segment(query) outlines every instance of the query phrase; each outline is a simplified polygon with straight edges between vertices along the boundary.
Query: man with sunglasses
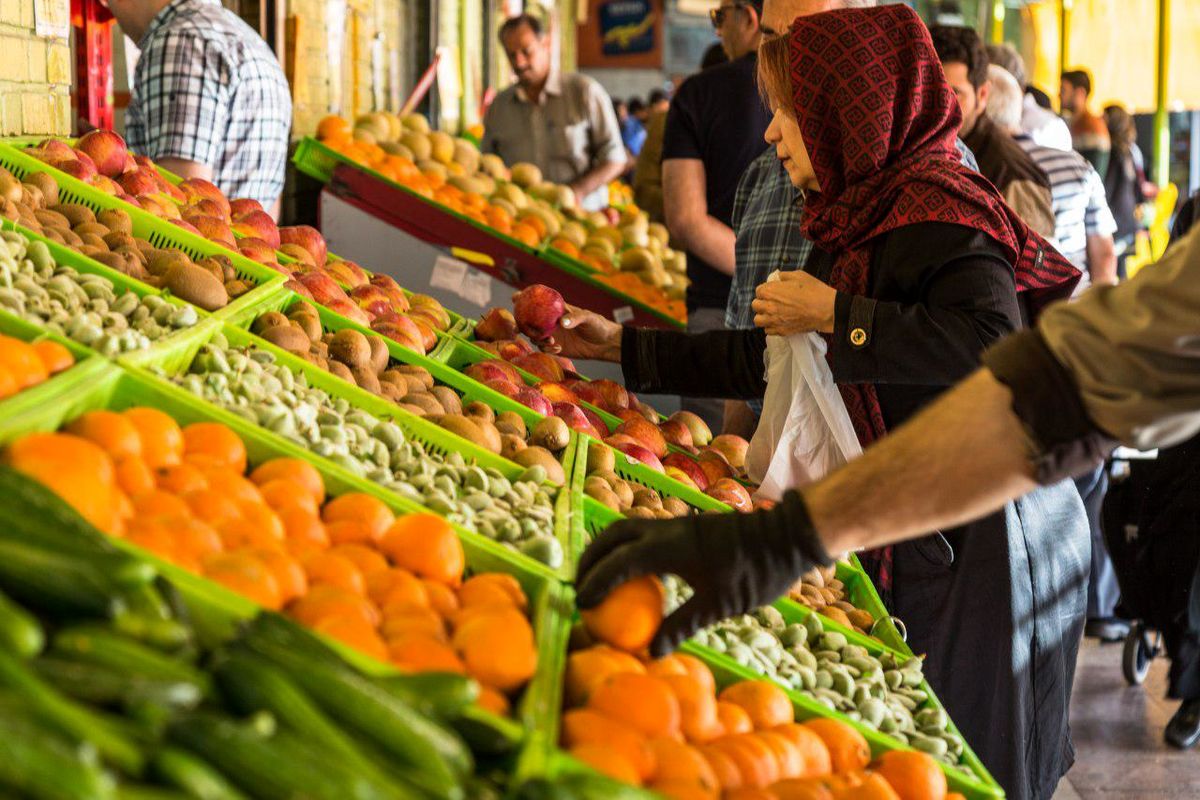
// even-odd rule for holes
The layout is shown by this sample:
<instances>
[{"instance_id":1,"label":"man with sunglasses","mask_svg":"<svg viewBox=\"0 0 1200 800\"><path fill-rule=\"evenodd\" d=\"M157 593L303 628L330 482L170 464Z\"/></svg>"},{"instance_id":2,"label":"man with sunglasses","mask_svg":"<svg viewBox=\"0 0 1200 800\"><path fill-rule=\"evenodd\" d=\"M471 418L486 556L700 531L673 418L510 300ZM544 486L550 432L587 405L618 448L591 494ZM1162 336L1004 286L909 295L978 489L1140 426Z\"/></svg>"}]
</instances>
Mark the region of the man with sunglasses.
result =
<instances>
[{"instance_id":1,"label":"man with sunglasses","mask_svg":"<svg viewBox=\"0 0 1200 800\"><path fill-rule=\"evenodd\" d=\"M679 87L668 112L662 158L663 203L665 220L674 241L686 250L689 284L687 292L688 331L700 332L724 328L724 313L734 269L734 232L731 226L734 198L738 183L748 166L762 152L763 136L771 118L756 88L757 50L761 37L762 0L724 0L709 16L730 62L694 74ZM721 427L725 403L718 399L684 400L683 407L702 416L710 426Z\"/></svg>"}]
</instances>

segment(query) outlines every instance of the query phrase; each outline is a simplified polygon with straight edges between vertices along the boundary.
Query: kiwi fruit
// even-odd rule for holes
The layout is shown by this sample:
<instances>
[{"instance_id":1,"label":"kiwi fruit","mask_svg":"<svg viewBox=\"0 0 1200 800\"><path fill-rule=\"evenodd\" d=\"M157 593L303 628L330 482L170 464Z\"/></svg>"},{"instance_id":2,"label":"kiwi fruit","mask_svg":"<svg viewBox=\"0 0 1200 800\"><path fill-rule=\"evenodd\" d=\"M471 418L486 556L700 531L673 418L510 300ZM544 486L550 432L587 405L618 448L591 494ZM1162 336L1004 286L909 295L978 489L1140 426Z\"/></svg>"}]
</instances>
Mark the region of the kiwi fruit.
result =
<instances>
[{"instance_id":1,"label":"kiwi fruit","mask_svg":"<svg viewBox=\"0 0 1200 800\"><path fill-rule=\"evenodd\" d=\"M21 182L6 170L0 176L0 197L10 200L15 203L22 199L22 189Z\"/></svg>"},{"instance_id":2,"label":"kiwi fruit","mask_svg":"<svg viewBox=\"0 0 1200 800\"><path fill-rule=\"evenodd\" d=\"M658 517L653 510L645 507L638 506L634 506L625 510L624 514L627 518L644 519L655 519Z\"/></svg>"},{"instance_id":3,"label":"kiwi fruit","mask_svg":"<svg viewBox=\"0 0 1200 800\"><path fill-rule=\"evenodd\" d=\"M167 271L163 277L166 286L173 294L206 310L211 311L222 307L228 303L230 297L222 283L204 270L194 265L186 263L175 263Z\"/></svg>"},{"instance_id":4,"label":"kiwi fruit","mask_svg":"<svg viewBox=\"0 0 1200 800\"><path fill-rule=\"evenodd\" d=\"M39 210L34 212L35 217L44 227L71 228L68 218L57 212L50 210Z\"/></svg>"},{"instance_id":5,"label":"kiwi fruit","mask_svg":"<svg viewBox=\"0 0 1200 800\"><path fill-rule=\"evenodd\" d=\"M565 474L561 464L551 453L542 447L530 446L516 454L512 460L519 465L525 467L542 466L551 482L561 485L565 480Z\"/></svg>"},{"instance_id":6,"label":"kiwi fruit","mask_svg":"<svg viewBox=\"0 0 1200 800\"><path fill-rule=\"evenodd\" d=\"M289 323L262 329L259 334L263 339L289 352L300 355L309 353L310 342L303 331Z\"/></svg>"},{"instance_id":7,"label":"kiwi fruit","mask_svg":"<svg viewBox=\"0 0 1200 800\"><path fill-rule=\"evenodd\" d=\"M96 221L104 225L112 231L132 236L133 232L131 219L126 211L119 209L103 209L96 216Z\"/></svg>"},{"instance_id":8,"label":"kiwi fruit","mask_svg":"<svg viewBox=\"0 0 1200 800\"><path fill-rule=\"evenodd\" d=\"M20 212L16 203L4 198L0 198L0 217L12 220L17 220L20 216Z\"/></svg>"},{"instance_id":9,"label":"kiwi fruit","mask_svg":"<svg viewBox=\"0 0 1200 800\"><path fill-rule=\"evenodd\" d=\"M662 508L669 512L672 517L680 517L690 515L690 510L686 503L679 499L674 497L666 497L662 498Z\"/></svg>"},{"instance_id":10,"label":"kiwi fruit","mask_svg":"<svg viewBox=\"0 0 1200 800\"><path fill-rule=\"evenodd\" d=\"M351 383L356 383L350 368L338 361L328 361L328 372Z\"/></svg>"},{"instance_id":11,"label":"kiwi fruit","mask_svg":"<svg viewBox=\"0 0 1200 800\"><path fill-rule=\"evenodd\" d=\"M195 266L211 276L216 280L220 282L224 285L226 282L222 270L218 267L204 261L200 262L196 262Z\"/></svg>"},{"instance_id":12,"label":"kiwi fruit","mask_svg":"<svg viewBox=\"0 0 1200 800\"><path fill-rule=\"evenodd\" d=\"M394 403L399 403L402 398L401 390L393 383L384 381L380 381L380 396ZM333 364L338 364L338 362L333 362Z\"/></svg>"},{"instance_id":13,"label":"kiwi fruit","mask_svg":"<svg viewBox=\"0 0 1200 800\"><path fill-rule=\"evenodd\" d=\"M633 492L633 505L655 509L661 509L663 506L661 496L653 490L644 488L640 488Z\"/></svg>"},{"instance_id":14,"label":"kiwi fruit","mask_svg":"<svg viewBox=\"0 0 1200 800\"><path fill-rule=\"evenodd\" d=\"M43 172L34 172L25 176L24 182L40 189L47 206L53 206L58 205L59 193L59 188L57 182L47 174Z\"/></svg>"},{"instance_id":15,"label":"kiwi fruit","mask_svg":"<svg viewBox=\"0 0 1200 800\"><path fill-rule=\"evenodd\" d=\"M490 424L494 422L495 418L495 413L490 407L480 401L473 401L464 407L463 413L467 416L476 418L487 422Z\"/></svg>"},{"instance_id":16,"label":"kiwi fruit","mask_svg":"<svg viewBox=\"0 0 1200 800\"><path fill-rule=\"evenodd\" d=\"M71 228L88 223L94 223L96 219L94 212L86 206L74 203L61 203L54 206L50 209L58 212L68 219Z\"/></svg>"},{"instance_id":17,"label":"kiwi fruit","mask_svg":"<svg viewBox=\"0 0 1200 800\"><path fill-rule=\"evenodd\" d=\"M60 230L52 227L44 229L42 235L48 239L55 241L57 243L65 245L65 241Z\"/></svg>"},{"instance_id":18,"label":"kiwi fruit","mask_svg":"<svg viewBox=\"0 0 1200 800\"><path fill-rule=\"evenodd\" d=\"M328 346L323 342L318 341L311 344L311 351L315 354L328 359Z\"/></svg>"},{"instance_id":19,"label":"kiwi fruit","mask_svg":"<svg viewBox=\"0 0 1200 800\"><path fill-rule=\"evenodd\" d=\"M328 343L330 356L334 359L340 361L353 369L371 370L374 376L379 372L371 369L371 348L366 336L356 330L346 329L337 332Z\"/></svg>"},{"instance_id":20,"label":"kiwi fruit","mask_svg":"<svg viewBox=\"0 0 1200 800\"><path fill-rule=\"evenodd\" d=\"M383 337L376 334L372 334L366 336L370 350L369 364L377 374L382 373L387 367L390 356L386 342Z\"/></svg>"},{"instance_id":21,"label":"kiwi fruit","mask_svg":"<svg viewBox=\"0 0 1200 800\"><path fill-rule=\"evenodd\" d=\"M310 341L324 343L320 342L322 334L322 326L319 318L315 313L309 314L299 314L289 315L289 319L301 327L309 338Z\"/></svg>"},{"instance_id":22,"label":"kiwi fruit","mask_svg":"<svg viewBox=\"0 0 1200 800\"><path fill-rule=\"evenodd\" d=\"M587 473L591 474L599 471L614 472L616 464L616 459L614 450L606 445L598 442L590 442L587 457Z\"/></svg>"},{"instance_id":23,"label":"kiwi fruit","mask_svg":"<svg viewBox=\"0 0 1200 800\"><path fill-rule=\"evenodd\" d=\"M434 386L434 380L431 374L425 369L419 366L403 364L399 364L387 370L398 374L414 378L426 389L432 389Z\"/></svg>"},{"instance_id":24,"label":"kiwi fruit","mask_svg":"<svg viewBox=\"0 0 1200 800\"><path fill-rule=\"evenodd\" d=\"M35 186L27 184L22 184L22 192L21 201L36 211L45 208L45 201L40 189Z\"/></svg>"},{"instance_id":25,"label":"kiwi fruit","mask_svg":"<svg viewBox=\"0 0 1200 800\"><path fill-rule=\"evenodd\" d=\"M493 453L499 453L502 445L501 435L492 422L476 417L474 421L481 432L482 438L475 441Z\"/></svg>"},{"instance_id":26,"label":"kiwi fruit","mask_svg":"<svg viewBox=\"0 0 1200 800\"><path fill-rule=\"evenodd\" d=\"M225 288L227 293L230 298L236 298L250 291L254 287L245 280L239 279L225 282Z\"/></svg>"},{"instance_id":27,"label":"kiwi fruit","mask_svg":"<svg viewBox=\"0 0 1200 800\"><path fill-rule=\"evenodd\" d=\"M380 383L376 374L368 368L352 366L350 370L358 386L374 394L380 394ZM333 360L342 360L335 357Z\"/></svg>"},{"instance_id":28,"label":"kiwi fruit","mask_svg":"<svg viewBox=\"0 0 1200 800\"><path fill-rule=\"evenodd\" d=\"M466 416L445 414L436 417L431 420L448 431L466 440L482 444L483 434L476 420ZM500 452L498 446L496 452Z\"/></svg>"},{"instance_id":29,"label":"kiwi fruit","mask_svg":"<svg viewBox=\"0 0 1200 800\"><path fill-rule=\"evenodd\" d=\"M272 311L261 314L251 325L251 332L257 335L261 335L264 331L278 326L282 326L286 327L290 326L290 321L282 313Z\"/></svg>"},{"instance_id":30,"label":"kiwi fruit","mask_svg":"<svg viewBox=\"0 0 1200 800\"><path fill-rule=\"evenodd\" d=\"M123 255L132 262L134 261L144 269L147 264L147 259L144 253L135 246L129 245L122 245L124 246L110 247L112 251Z\"/></svg>"},{"instance_id":31,"label":"kiwi fruit","mask_svg":"<svg viewBox=\"0 0 1200 800\"><path fill-rule=\"evenodd\" d=\"M180 252L172 250L159 250L148 257L147 268L150 273L154 275L164 275L169 271L171 267L177 264L182 264L191 265L190 260Z\"/></svg>"},{"instance_id":32,"label":"kiwi fruit","mask_svg":"<svg viewBox=\"0 0 1200 800\"><path fill-rule=\"evenodd\" d=\"M102 237L109 249L115 251L121 248L132 248L136 249L135 241L132 236L119 232L111 232Z\"/></svg>"},{"instance_id":33,"label":"kiwi fruit","mask_svg":"<svg viewBox=\"0 0 1200 800\"><path fill-rule=\"evenodd\" d=\"M136 238L135 241L137 247L148 259L158 252L160 252L158 248L154 247L151 243L144 239Z\"/></svg>"},{"instance_id":34,"label":"kiwi fruit","mask_svg":"<svg viewBox=\"0 0 1200 800\"><path fill-rule=\"evenodd\" d=\"M287 315L290 317L303 314L310 314L317 317L318 312L315 306L303 300L297 300L287 311Z\"/></svg>"},{"instance_id":35,"label":"kiwi fruit","mask_svg":"<svg viewBox=\"0 0 1200 800\"><path fill-rule=\"evenodd\" d=\"M131 266L128 259L123 255L111 252L102 252L93 256L93 259L101 263L110 268L126 274L133 274L130 272ZM137 268L140 273L142 271L139 264Z\"/></svg>"},{"instance_id":36,"label":"kiwi fruit","mask_svg":"<svg viewBox=\"0 0 1200 800\"><path fill-rule=\"evenodd\" d=\"M424 416L439 416L448 413L434 395L423 391L409 394L401 398L401 402L420 407L424 412Z\"/></svg>"},{"instance_id":37,"label":"kiwi fruit","mask_svg":"<svg viewBox=\"0 0 1200 800\"><path fill-rule=\"evenodd\" d=\"M543 419L537 423L532 432L530 439L532 444L543 447L553 452L562 451L569 443L570 429L560 417L551 416Z\"/></svg>"},{"instance_id":38,"label":"kiwi fruit","mask_svg":"<svg viewBox=\"0 0 1200 800\"><path fill-rule=\"evenodd\" d=\"M102 249L86 244L81 244L73 248L78 252L83 255L94 259L98 254L110 252L106 248Z\"/></svg>"},{"instance_id":39,"label":"kiwi fruit","mask_svg":"<svg viewBox=\"0 0 1200 800\"><path fill-rule=\"evenodd\" d=\"M99 250L105 252L110 251L109 247L102 237L92 233L77 233L80 237L82 244Z\"/></svg>"},{"instance_id":40,"label":"kiwi fruit","mask_svg":"<svg viewBox=\"0 0 1200 800\"><path fill-rule=\"evenodd\" d=\"M66 244L73 248L78 248L83 246L83 242L81 238L71 230L68 228L60 228L60 232Z\"/></svg>"},{"instance_id":41,"label":"kiwi fruit","mask_svg":"<svg viewBox=\"0 0 1200 800\"><path fill-rule=\"evenodd\" d=\"M510 434L501 434L501 450L500 454L504 459L513 460L515 455L527 448L526 442L520 437Z\"/></svg>"},{"instance_id":42,"label":"kiwi fruit","mask_svg":"<svg viewBox=\"0 0 1200 800\"><path fill-rule=\"evenodd\" d=\"M585 486L585 493L590 497L596 500L616 512L621 512L621 507L620 502L617 496L606 483L601 480L596 483Z\"/></svg>"},{"instance_id":43,"label":"kiwi fruit","mask_svg":"<svg viewBox=\"0 0 1200 800\"><path fill-rule=\"evenodd\" d=\"M110 229L100 223L94 222L84 223L72 226L73 230L82 237L90 234L102 239L111 233Z\"/></svg>"},{"instance_id":44,"label":"kiwi fruit","mask_svg":"<svg viewBox=\"0 0 1200 800\"><path fill-rule=\"evenodd\" d=\"M435 386L428 390L428 391L440 404L445 410L445 413L458 414L462 412L461 397L452 389L445 386Z\"/></svg>"}]
</instances>

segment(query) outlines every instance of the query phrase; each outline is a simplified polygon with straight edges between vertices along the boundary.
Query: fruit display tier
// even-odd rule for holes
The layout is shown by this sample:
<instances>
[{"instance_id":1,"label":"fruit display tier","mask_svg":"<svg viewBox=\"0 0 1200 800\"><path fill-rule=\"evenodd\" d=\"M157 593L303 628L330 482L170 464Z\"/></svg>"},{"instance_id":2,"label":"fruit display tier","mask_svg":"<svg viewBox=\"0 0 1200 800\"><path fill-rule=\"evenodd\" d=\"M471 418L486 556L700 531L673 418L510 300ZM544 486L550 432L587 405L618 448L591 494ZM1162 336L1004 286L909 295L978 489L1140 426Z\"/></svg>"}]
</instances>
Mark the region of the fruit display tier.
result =
<instances>
[{"instance_id":1,"label":"fruit display tier","mask_svg":"<svg viewBox=\"0 0 1200 800\"><path fill-rule=\"evenodd\" d=\"M568 301L620 321L647 327L682 328L681 323L600 281L593 274L573 260L553 251L538 250L453 211L402 186L314 140L302 139L293 160L299 170L328 184L327 191L356 208L413 237L442 249L460 248L488 255L485 263L468 262L470 269L484 272L495 280L517 288L540 283L553 286L561 291ZM426 271L433 265L421 265Z\"/></svg>"}]
</instances>

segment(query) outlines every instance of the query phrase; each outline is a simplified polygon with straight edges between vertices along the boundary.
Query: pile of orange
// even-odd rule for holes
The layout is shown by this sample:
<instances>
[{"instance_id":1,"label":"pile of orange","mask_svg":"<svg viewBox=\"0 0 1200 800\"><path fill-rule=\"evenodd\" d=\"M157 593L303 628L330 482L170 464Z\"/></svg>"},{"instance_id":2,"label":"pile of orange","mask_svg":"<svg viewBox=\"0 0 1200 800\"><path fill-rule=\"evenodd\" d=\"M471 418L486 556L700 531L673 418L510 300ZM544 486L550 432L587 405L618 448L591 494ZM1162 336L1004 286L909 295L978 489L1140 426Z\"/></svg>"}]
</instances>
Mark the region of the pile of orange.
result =
<instances>
[{"instance_id":1,"label":"pile of orange","mask_svg":"<svg viewBox=\"0 0 1200 800\"><path fill-rule=\"evenodd\" d=\"M797 724L791 702L782 689L766 679L733 683L717 694L713 674L701 660L679 653L648 663L604 644L571 653L568 660L565 690L568 708L562 719L562 743L574 757L613 778L650 789L677 800L715 800L720 797L761 800L944 800L957 796L948 793L945 775L931 756L913 751L887 753L872 764L868 742L851 726L838 720L820 718Z\"/></svg>"},{"instance_id":2,"label":"pile of orange","mask_svg":"<svg viewBox=\"0 0 1200 800\"><path fill-rule=\"evenodd\" d=\"M74 364L74 359L69 350L60 344L49 340L42 340L31 344L13 337L0 335L0 400L46 381L50 377L65 370Z\"/></svg>"},{"instance_id":3,"label":"pile of orange","mask_svg":"<svg viewBox=\"0 0 1200 800\"><path fill-rule=\"evenodd\" d=\"M671 299L661 290L642 281L637 275L627 272L616 272L612 273L596 275L595 279L679 321L687 321L685 301Z\"/></svg>"},{"instance_id":4,"label":"pile of orange","mask_svg":"<svg viewBox=\"0 0 1200 800\"><path fill-rule=\"evenodd\" d=\"M203 422L182 427L158 409L139 407L120 412L91 410L70 423L63 432L33 434L13 442L5 457L11 465L46 484L99 528L138 545L179 566L212 579L267 608L284 611L306 625L405 671L449 671L472 675L483 686L480 703L502 714L508 707L508 696L522 688L536 672L537 652L526 597L515 578L501 573L481 573L464 580L465 553L450 523L432 514L395 515L382 501L365 493L349 493L326 501L323 480L312 464L293 458L270 459L247 473L247 454L242 440L223 424Z\"/></svg>"}]
</instances>

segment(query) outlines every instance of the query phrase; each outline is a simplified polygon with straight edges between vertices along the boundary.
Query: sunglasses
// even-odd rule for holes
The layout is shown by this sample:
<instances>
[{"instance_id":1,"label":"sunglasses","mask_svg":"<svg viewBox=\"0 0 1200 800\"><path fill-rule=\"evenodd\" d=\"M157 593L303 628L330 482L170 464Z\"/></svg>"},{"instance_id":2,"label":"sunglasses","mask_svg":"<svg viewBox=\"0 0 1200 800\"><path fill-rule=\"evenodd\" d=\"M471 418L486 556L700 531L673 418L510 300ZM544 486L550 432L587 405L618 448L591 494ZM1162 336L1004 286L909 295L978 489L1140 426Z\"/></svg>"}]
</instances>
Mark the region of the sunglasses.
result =
<instances>
[{"instance_id":1,"label":"sunglasses","mask_svg":"<svg viewBox=\"0 0 1200 800\"><path fill-rule=\"evenodd\" d=\"M746 8L745 4L741 3L735 3L732 5L722 6L709 10L709 19L714 29L719 29L724 23L727 14L731 11Z\"/></svg>"}]
</instances>

